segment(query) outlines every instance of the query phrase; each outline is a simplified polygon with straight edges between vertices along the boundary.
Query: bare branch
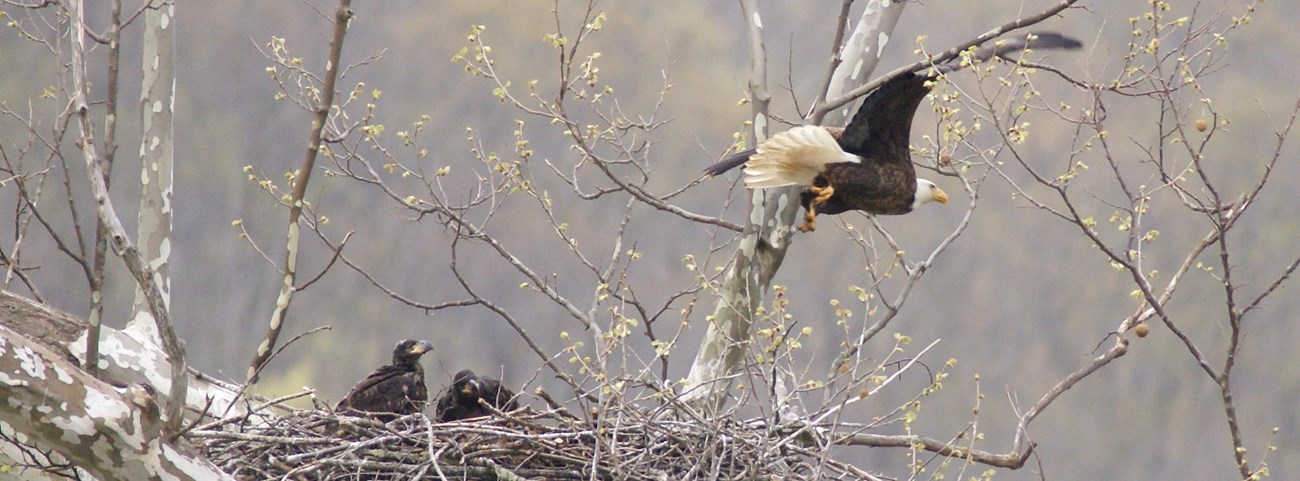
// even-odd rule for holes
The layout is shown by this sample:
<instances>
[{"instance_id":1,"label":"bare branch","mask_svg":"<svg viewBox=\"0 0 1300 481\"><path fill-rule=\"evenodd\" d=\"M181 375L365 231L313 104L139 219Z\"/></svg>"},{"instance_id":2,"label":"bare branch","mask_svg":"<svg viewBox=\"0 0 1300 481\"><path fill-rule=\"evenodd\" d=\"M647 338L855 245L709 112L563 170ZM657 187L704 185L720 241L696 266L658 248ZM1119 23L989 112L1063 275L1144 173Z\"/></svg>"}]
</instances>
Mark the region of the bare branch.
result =
<instances>
[{"instance_id":1,"label":"bare branch","mask_svg":"<svg viewBox=\"0 0 1300 481\"><path fill-rule=\"evenodd\" d=\"M1057 4L1037 14L1012 21L1002 25L942 53L900 68L880 76L874 81L866 83L850 90L838 97L828 99L825 103L815 108L813 115L815 119L819 112L833 110L845 105L879 87L884 81L906 72L915 72L957 57L968 48L980 45L1012 31L1034 25L1047 19L1074 5L1079 0L1063 0Z\"/></svg>"},{"instance_id":2,"label":"bare branch","mask_svg":"<svg viewBox=\"0 0 1300 481\"><path fill-rule=\"evenodd\" d=\"M110 16L110 23L108 35L108 79L104 133L104 157L103 166L106 189L111 183L111 172L117 148L116 135L118 111L117 105L120 77L121 14L122 0L113 0ZM103 311L104 266L107 257L108 231L97 216L93 257L89 279L90 287L90 306L87 320L90 326L87 337L87 342L85 367L92 375L96 373L99 356L99 344Z\"/></svg>"},{"instance_id":3,"label":"bare branch","mask_svg":"<svg viewBox=\"0 0 1300 481\"><path fill-rule=\"evenodd\" d=\"M334 31L326 64L326 70L319 101L313 108L313 117L305 156L293 182L294 189L291 197L286 240L287 244L283 270L284 276L277 302L272 314L265 339L258 347L250 365L247 375L249 383L257 383L257 373L270 357L287 316L293 295L299 251L300 231L299 221L302 213L307 186L322 144L322 137L334 100L344 38L353 15L350 8L351 0L340 0L334 16Z\"/></svg>"}]
</instances>

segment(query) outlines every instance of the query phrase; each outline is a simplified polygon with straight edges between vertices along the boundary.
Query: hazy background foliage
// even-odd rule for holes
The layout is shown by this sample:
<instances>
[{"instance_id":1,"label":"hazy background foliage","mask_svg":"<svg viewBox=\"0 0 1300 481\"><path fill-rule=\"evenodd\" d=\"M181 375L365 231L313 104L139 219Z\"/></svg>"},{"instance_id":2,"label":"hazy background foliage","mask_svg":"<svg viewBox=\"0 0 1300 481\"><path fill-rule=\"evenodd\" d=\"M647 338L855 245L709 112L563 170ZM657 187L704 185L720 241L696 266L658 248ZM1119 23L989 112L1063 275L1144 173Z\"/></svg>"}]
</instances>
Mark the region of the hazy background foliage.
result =
<instances>
[{"instance_id":1,"label":"hazy background foliage","mask_svg":"<svg viewBox=\"0 0 1300 481\"><path fill-rule=\"evenodd\" d=\"M195 367L239 380L271 313L280 276L241 240L230 222L242 218L255 240L275 258L282 249L286 212L245 177L246 164L277 179L298 166L307 139L308 113L277 100L257 46L279 36L306 65L320 72L330 28L325 20L300 2L179 2L173 314ZM975 401L975 374L986 397L979 417L987 451L1005 450L1014 424L1010 397L1026 405L1084 360L1118 320L1134 311L1124 280L1072 227L1020 205L1003 183L992 182L970 229L932 269L891 327L923 344L942 338L928 362L959 361L941 394L926 399L917 430L941 439L965 427ZM483 25L500 72L519 86L536 77L542 89L553 83L556 53L542 38L555 30L551 1L407 2L363 2L343 51L350 64L382 50L384 56L340 82L344 93L360 81L383 92L377 107L390 136L425 114L433 117L422 137L430 155L418 164L429 170L450 165L453 180L480 167L468 152L467 126L489 152L511 153L517 113L492 97L492 87L451 62L472 25ZM1234 475L1218 392L1162 326L1154 324L1151 337L1135 341L1130 354L1070 392L1031 427L1048 479L1228 479ZM736 3L675 1L609 2L607 27L592 40L603 75L625 112L651 111L665 82L671 84L659 116L673 121L655 133L652 156L662 192L686 183L723 152L750 113L744 99L748 56ZM338 269L294 299L287 336L324 324L334 327L288 349L265 373L259 392L276 395L310 385L331 402L371 369L386 361L394 342L404 338L430 339L438 348L427 360L431 388L441 388L459 368L501 374L515 388L531 381L560 390L550 377L533 378L540 363L501 320L484 309L445 310L430 316L393 301L350 270ZM1233 120L1210 162L1226 173L1241 171L1244 189L1272 150L1273 128L1296 101L1297 2L1270 2L1229 43L1228 67L1203 81L1218 108ZM405 295L433 303L462 297L446 272L449 236L436 225L410 222L368 188L317 175L307 198L325 215L336 238L355 229L348 254ZM1272 426L1282 427L1269 463L1275 479L1294 479L1300 471L1300 338L1295 327L1300 301L1292 288L1252 315L1234 387L1248 446L1263 446ZM816 332L804 351L811 373L825 373L838 343L830 299L854 300L847 286L865 284L862 255L830 221L814 235L800 235L775 283L787 286L793 314ZM763 1L776 114L798 119L792 98L806 108L823 73L839 2ZM881 69L912 63L918 34L934 52L1049 3L930 0L907 8ZM642 293L665 295L694 282L681 258L708 256L709 230L638 204L631 237L642 255L631 272ZM1248 246L1238 272L1275 275L1274 251L1293 257L1300 228L1300 165L1293 141L1259 206L1230 242ZM1112 76L1129 39L1129 20L1150 6L1102 3L1042 25L1086 40L1083 52L1051 54L1049 62L1085 79ZM480 246L471 246L474 286L527 321L529 331L555 353L563 347L557 332L583 328L537 293L519 289L520 276ZM510 203L492 230L539 273L554 273L562 292L587 296L596 286L573 266L554 236L540 236L536 209ZM56 71L46 53L7 28L0 36L0 100L15 110L58 111L64 107L37 99ZM531 175L548 188L578 241L604 247L626 201L625 196L580 202L536 160ZM1208 275L1192 275L1181 289L1172 314L1211 352L1223 344L1222 291ZM962 216L951 205L882 220L908 249L927 253ZM33 274L55 306L85 315L86 283L69 262L49 261ZM1136 100L1108 113L1113 132L1140 143L1152 143L1157 104ZM127 115L112 190L117 199L137 199L139 167L132 141L139 116ZM732 179L716 179L676 200L684 208L710 215L721 214ZM119 326L130 307L130 281L119 261L109 261L108 323ZM1073 132L1032 128L1026 152L1051 166L1066 148ZM558 130L538 123L527 127L537 159L573 156ZM883 469L904 465L903 450L845 448L840 458ZM705 325L697 308L685 343L674 348L672 378L683 377ZM1204 226L1188 228L1154 217L1147 220L1163 234L1158 245L1180 246L1203 235ZM852 407L866 416L890 410L915 389L897 389ZM329 254L309 236L300 272L313 275ZM1043 81L1047 98L1080 103L1087 97L1056 82ZM23 132L8 119L0 122L0 143L16 143ZM934 118L922 107L912 141L934 131ZM124 75L123 104L139 97L138 77ZM1177 263L1184 250L1152 251L1156 264ZM1000 473L999 479L1037 479L1033 460L1023 471ZM133 225L135 202L117 202L124 220ZM138 35L127 35L125 52L138 52ZM139 59L128 55L122 72L137 72ZM90 19L102 19L106 4L91 4ZM865 217L847 213L842 221L865 227ZM27 258L56 259L54 252L28 251ZM0 189L2 205L13 205L13 191ZM920 389L929 381L916 376L903 382ZM725 263L729 248L702 266ZM958 85L971 86L971 75L954 75ZM739 223L743 205L724 214ZM91 74L101 95L104 71ZM884 355L892 338L873 343Z\"/></svg>"}]
</instances>

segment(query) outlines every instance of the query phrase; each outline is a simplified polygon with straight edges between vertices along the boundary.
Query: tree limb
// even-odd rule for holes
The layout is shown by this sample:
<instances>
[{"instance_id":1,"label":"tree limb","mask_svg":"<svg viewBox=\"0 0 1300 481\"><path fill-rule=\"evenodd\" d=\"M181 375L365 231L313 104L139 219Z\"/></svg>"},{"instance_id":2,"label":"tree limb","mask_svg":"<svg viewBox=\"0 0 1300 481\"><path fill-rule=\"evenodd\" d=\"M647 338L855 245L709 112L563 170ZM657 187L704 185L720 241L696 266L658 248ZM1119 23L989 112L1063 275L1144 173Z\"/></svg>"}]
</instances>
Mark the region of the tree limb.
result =
<instances>
[{"instance_id":1,"label":"tree limb","mask_svg":"<svg viewBox=\"0 0 1300 481\"><path fill-rule=\"evenodd\" d=\"M121 390L95 378L78 367L75 363L26 338L5 326L0 326L0 393L9 401L9 407L0 411L0 419L27 436L29 440L56 451L74 464L85 469L101 481L156 479L199 480L234 480L201 456L174 446L165 434L163 421L150 387L136 384Z\"/></svg>"},{"instance_id":2,"label":"tree limb","mask_svg":"<svg viewBox=\"0 0 1300 481\"><path fill-rule=\"evenodd\" d=\"M299 222L304 206L304 199L309 179L322 143L322 135L333 105L343 43L353 13L350 8L351 0L340 0L334 17L335 28L326 65L326 71L319 101L314 107L314 113L306 153L294 179L287 230L283 281L265 338L258 348L247 372L247 383L256 384L261 367L270 357L283 325L295 290L294 286L299 252L300 230Z\"/></svg>"},{"instance_id":3,"label":"tree limb","mask_svg":"<svg viewBox=\"0 0 1300 481\"><path fill-rule=\"evenodd\" d=\"M141 177L142 181L137 231L137 239L142 259L155 272L158 286L164 305L170 306L170 240L172 228L173 152L173 127L175 88L175 38L174 5L167 0L150 0L150 4L158 4L158 8L149 8L144 11L143 68L140 111L141 115ZM154 322L150 318L143 289L137 287L130 320L127 325L152 336Z\"/></svg>"},{"instance_id":4,"label":"tree limb","mask_svg":"<svg viewBox=\"0 0 1300 481\"><path fill-rule=\"evenodd\" d=\"M97 216L111 234L110 239L115 252L120 256L144 293L171 367L171 384L165 408L165 431L170 435L179 432L187 388L187 376L184 349L172 326L166 300L159 287L156 272L143 261L142 256L125 232L109 198L101 161L96 151L94 140L94 130L89 115L89 106L86 98L85 25L84 6L81 0L72 0L73 46L72 79L72 104L80 123L83 156L89 172L90 184L97 206Z\"/></svg>"}]
</instances>

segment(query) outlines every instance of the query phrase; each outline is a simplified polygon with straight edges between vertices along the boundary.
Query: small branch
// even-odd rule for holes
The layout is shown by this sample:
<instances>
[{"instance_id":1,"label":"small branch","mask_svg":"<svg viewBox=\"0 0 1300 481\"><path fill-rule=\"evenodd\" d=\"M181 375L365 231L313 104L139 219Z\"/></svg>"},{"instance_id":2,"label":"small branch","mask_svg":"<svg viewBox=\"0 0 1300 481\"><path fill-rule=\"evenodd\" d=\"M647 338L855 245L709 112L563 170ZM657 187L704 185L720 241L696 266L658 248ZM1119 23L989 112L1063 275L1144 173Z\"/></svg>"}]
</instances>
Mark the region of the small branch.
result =
<instances>
[{"instance_id":1,"label":"small branch","mask_svg":"<svg viewBox=\"0 0 1300 481\"><path fill-rule=\"evenodd\" d=\"M334 100L343 43L350 22L354 15L350 8L351 0L340 0L334 19L334 33L331 41L320 101L315 107L305 156L295 176L287 227L287 243L283 271L284 275L276 305L272 313L265 339L258 347L247 373L248 382L252 384L258 381L257 373L270 357L286 318L295 289L294 285L299 252L300 230L299 220L302 214L307 186L322 144L322 137Z\"/></svg>"},{"instance_id":2,"label":"small branch","mask_svg":"<svg viewBox=\"0 0 1300 481\"><path fill-rule=\"evenodd\" d=\"M815 109L813 114L814 118L827 112L843 106L857 98L867 94L889 79L907 72L916 72L934 65L940 64L957 57L968 48L980 45L994 39L1011 31L1034 25L1041 22L1074 5L1079 0L1063 0L1057 4L1038 14L1006 23L973 39L958 45L942 53L894 70L847 92L841 96L830 99Z\"/></svg>"},{"instance_id":3,"label":"small branch","mask_svg":"<svg viewBox=\"0 0 1300 481\"><path fill-rule=\"evenodd\" d=\"M117 103L119 86L121 13L122 0L113 0L110 17L108 53L108 80L104 134L104 156L103 165L105 187L109 187L111 183L111 172L116 151ZM85 367L93 376L98 371L99 342L103 312L103 292L105 260L107 256L107 229L97 216L93 258L89 282L90 286L90 306L87 320L89 324L85 363Z\"/></svg>"},{"instance_id":4,"label":"small branch","mask_svg":"<svg viewBox=\"0 0 1300 481\"><path fill-rule=\"evenodd\" d=\"M331 268L341 256L343 249L355 231L349 231L344 236L342 240L338 243L337 247L332 248L333 253L330 259L317 275L308 280L302 284L294 288L294 291L299 292L304 290L323 277Z\"/></svg>"},{"instance_id":5,"label":"small branch","mask_svg":"<svg viewBox=\"0 0 1300 481\"><path fill-rule=\"evenodd\" d=\"M475 304L481 305L496 314L508 323L535 354L555 373L557 377L565 381L577 393L582 393L581 384L554 362L553 358L545 353L536 343L520 323L503 308L498 306L477 294L460 272L457 263L458 243L461 238L461 233L457 231L457 237L453 240L451 250L451 269L453 275L461 287L471 298Z\"/></svg>"},{"instance_id":6,"label":"small branch","mask_svg":"<svg viewBox=\"0 0 1300 481\"><path fill-rule=\"evenodd\" d=\"M265 368L270 362L295 343L300 340L308 336L322 331L331 330L333 326L324 325L306 331L295 336L288 341L277 348L260 367ZM234 396L235 401L228 404L221 416L226 416L234 407L238 399L242 398L252 383L246 381L244 384L240 385ZM259 371L254 373L253 377L260 375L260 368ZM253 411L244 414L246 415L251 414Z\"/></svg>"}]
</instances>

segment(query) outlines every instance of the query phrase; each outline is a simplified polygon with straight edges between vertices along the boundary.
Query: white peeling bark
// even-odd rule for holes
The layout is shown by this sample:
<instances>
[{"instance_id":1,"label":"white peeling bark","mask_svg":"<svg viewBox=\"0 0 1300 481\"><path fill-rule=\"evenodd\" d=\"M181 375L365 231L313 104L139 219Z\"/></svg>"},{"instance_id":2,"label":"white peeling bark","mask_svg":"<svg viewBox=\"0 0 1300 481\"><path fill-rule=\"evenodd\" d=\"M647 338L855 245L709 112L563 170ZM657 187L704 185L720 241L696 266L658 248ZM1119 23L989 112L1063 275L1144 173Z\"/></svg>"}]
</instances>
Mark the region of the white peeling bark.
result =
<instances>
[{"instance_id":1,"label":"white peeling bark","mask_svg":"<svg viewBox=\"0 0 1300 481\"><path fill-rule=\"evenodd\" d=\"M171 389L171 366L165 352L150 340L140 338L138 333L127 330L118 330L105 326L101 328L100 356L96 366L101 373L100 378L119 384L135 383L148 384L161 393L168 393ZM192 374L188 378L184 401L187 418L207 407L210 415L221 415L237 399L238 387L195 378ZM67 344L68 353L78 359L84 361L85 331L75 342ZM231 409L232 414L243 413L242 405L236 403Z\"/></svg>"},{"instance_id":2,"label":"white peeling bark","mask_svg":"<svg viewBox=\"0 0 1300 481\"><path fill-rule=\"evenodd\" d=\"M0 290L0 326L7 328L65 358L85 359L85 340L89 331L87 323L66 313L8 291ZM156 392L164 393L170 390L171 366L164 351L157 345L135 337L127 331L103 327L102 352L96 367L100 370L98 378L116 385L139 383L152 385ZM221 416L229 410L230 417L248 412L245 403L236 403L240 387L190 373L185 404L189 419L207 407L209 415ZM261 400L244 398L254 403ZM266 415L284 414L277 411Z\"/></svg>"},{"instance_id":3,"label":"white peeling bark","mask_svg":"<svg viewBox=\"0 0 1300 481\"><path fill-rule=\"evenodd\" d=\"M0 398L5 400L0 407L0 419L25 436L29 442L54 451L102 481L159 479L164 480L233 480L197 454L176 447L165 441L159 405L150 389L136 383L122 390L94 378L68 359L4 326L0 326Z\"/></svg>"},{"instance_id":4,"label":"white peeling bark","mask_svg":"<svg viewBox=\"0 0 1300 481\"><path fill-rule=\"evenodd\" d=\"M82 154L87 167L89 184L96 204L97 218L110 234L109 239L115 253L121 258L143 292L171 369L171 384L166 403L166 429L170 436L179 432L183 412L188 375L185 362L184 348L171 323L169 311L155 272L144 260L139 250L127 234L116 213L105 182L103 159L98 154L86 91L86 65L85 54L86 28L83 1L71 0L69 6L72 33L71 40L73 55L71 67L71 103L81 130L80 137Z\"/></svg>"},{"instance_id":5,"label":"white peeling bark","mask_svg":"<svg viewBox=\"0 0 1300 481\"><path fill-rule=\"evenodd\" d=\"M139 212L137 243L143 260L152 270L165 307L170 305L170 241L172 230L173 163L173 113L175 94L175 64L174 53L175 37L174 4L160 0L151 0L150 8L144 9L143 64L143 75L140 106L142 135L140 145L142 187ZM126 329L141 333L157 345L162 344L143 289L137 286L131 317Z\"/></svg>"},{"instance_id":6,"label":"white peeling bark","mask_svg":"<svg viewBox=\"0 0 1300 481\"><path fill-rule=\"evenodd\" d=\"M888 0L871 0L867 4L857 24L841 50L841 63L836 67L822 100L841 96L862 85L867 83L883 53L884 47L893 42L892 33L901 15L906 2L895 2ZM817 123L827 125L844 125L852 116L858 102L853 102L820 118Z\"/></svg>"},{"instance_id":7,"label":"white peeling bark","mask_svg":"<svg viewBox=\"0 0 1300 481\"><path fill-rule=\"evenodd\" d=\"M700 349L688 375L683 400L697 406L722 406L729 384L727 377L741 368L752 332L752 317L768 289L787 252L798 217L800 186L757 190L751 192L751 210L730 270L724 280L719 299L712 314ZM866 83L880 56L879 52L887 43L906 3L889 0L869 0L856 28L840 55L846 60L835 67L827 91L837 95ZM767 119L766 65L762 23L755 0L740 0L750 39L752 70L750 88L755 113L754 124L756 142L766 137ZM846 108L828 117L825 122L842 125L848 117ZM822 92L821 100L832 96Z\"/></svg>"}]
</instances>

